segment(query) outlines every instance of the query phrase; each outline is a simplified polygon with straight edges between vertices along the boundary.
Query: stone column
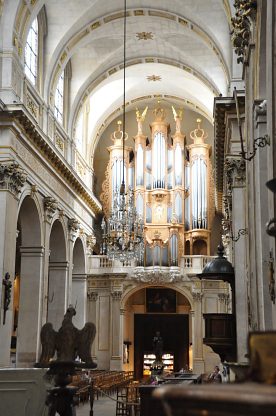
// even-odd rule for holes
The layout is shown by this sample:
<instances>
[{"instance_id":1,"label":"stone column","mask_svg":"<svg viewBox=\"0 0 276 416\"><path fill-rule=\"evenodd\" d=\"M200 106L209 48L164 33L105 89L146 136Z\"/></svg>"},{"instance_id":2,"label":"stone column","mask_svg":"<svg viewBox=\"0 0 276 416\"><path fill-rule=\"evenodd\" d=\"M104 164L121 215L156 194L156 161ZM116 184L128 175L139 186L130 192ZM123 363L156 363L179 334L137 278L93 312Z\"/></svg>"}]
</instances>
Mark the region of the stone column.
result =
<instances>
[{"instance_id":1,"label":"stone column","mask_svg":"<svg viewBox=\"0 0 276 416\"><path fill-rule=\"evenodd\" d=\"M111 294L112 301L111 312L111 340L112 338L111 349L110 370L122 370L122 349L123 351L122 326L123 316L121 315L120 302L122 295L122 291L112 291Z\"/></svg>"},{"instance_id":2,"label":"stone column","mask_svg":"<svg viewBox=\"0 0 276 416\"><path fill-rule=\"evenodd\" d=\"M4 288L2 281L6 273L10 274L12 283L13 283L16 247L17 223L18 199L18 195L26 180L26 174L15 161L5 161L0 163L0 245L0 313L0 367L6 367L10 365L10 346L13 321L13 315L12 298L6 314L5 324L3 323L4 309L3 311L4 293Z\"/></svg>"},{"instance_id":3,"label":"stone column","mask_svg":"<svg viewBox=\"0 0 276 416\"><path fill-rule=\"evenodd\" d=\"M74 324L77 328L81 329L85 325L87 318L86 319L87 299L87 279L86 274L73 274L72 279L72 294L71 301L74 307L76 304L76 315L74 318Z\"/></svg>"},{"instance_id":4,"label":"stone column","mask_svg":"<svg viewBox=\"0 0 276 416\"><path fill-rule=\"evenodd\" d=\"M17 357L16 361L18 367L33 367L34 363L38 361L38 357L40 344L40 335L43 292L42 293L43 283L43 265L44 247L21 247L20 250L21 254L20 291L20 305L18 325L17 345L16 352Z\"/></svg>"},{"instance_id":5,"label":"stone column","mask_svg":"<svg viewBox=\"0 0 276 416\"><path fill-rule=\"evenodd\" d=\"M203 346L203 328L202 305L202 293L198 292L193 292L194 308L194 321L193 344L193 371L200 374L204 372Z\"/></svg>"},{"instance_id":6,"label":"stone column","mask_svg":"<svg viewBox=\"0 0 276 416\"><path fill-rule=\"evenodd\" d=\"M68 284L68 269L69 267L68 262L49 262L49 274L48 297L48 318L47 320L53 324L55 330L59 329L61 325L66 308L68 304L67 290Z\"/></svg>"},{"instance_id":7,"label":"stone column","mask_svg":"<svg viewBox=\"0 0 276 416\"><path fill-rule=\"evenodd\" d=\"M93 322L96 326L96 330L98 333L97 322L98 322L97 315L97 307L98 293L92 291L88 291L87 297L88 295L87 312L87 319L89 322ZM92 346L92 357L95 362L97 362L97 359L96 352L98 349L98 335L96 332L96 336Z\"/></svg>"}]
</instances>

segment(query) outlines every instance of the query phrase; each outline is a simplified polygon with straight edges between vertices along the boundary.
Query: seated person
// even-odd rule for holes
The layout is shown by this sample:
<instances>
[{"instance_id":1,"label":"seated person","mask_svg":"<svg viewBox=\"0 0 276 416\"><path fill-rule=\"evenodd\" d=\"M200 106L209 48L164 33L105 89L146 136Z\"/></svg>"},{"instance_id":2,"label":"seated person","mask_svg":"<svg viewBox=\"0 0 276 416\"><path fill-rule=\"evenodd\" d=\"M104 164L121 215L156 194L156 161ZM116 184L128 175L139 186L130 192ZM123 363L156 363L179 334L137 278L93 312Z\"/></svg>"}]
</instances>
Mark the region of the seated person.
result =
<instances>
[{"instance_id":1,"label":"seated person","mask_svg":"<svg viewBox=\"0 0 276 416\"><path fill-rule=\"evenodd\" d=\"M209 383L221 383L222 381L222 377L220 373L219 367L217 366L215 366L213 372L209 374L208 379L207 379Z\"/></svg>"}]
</instances>

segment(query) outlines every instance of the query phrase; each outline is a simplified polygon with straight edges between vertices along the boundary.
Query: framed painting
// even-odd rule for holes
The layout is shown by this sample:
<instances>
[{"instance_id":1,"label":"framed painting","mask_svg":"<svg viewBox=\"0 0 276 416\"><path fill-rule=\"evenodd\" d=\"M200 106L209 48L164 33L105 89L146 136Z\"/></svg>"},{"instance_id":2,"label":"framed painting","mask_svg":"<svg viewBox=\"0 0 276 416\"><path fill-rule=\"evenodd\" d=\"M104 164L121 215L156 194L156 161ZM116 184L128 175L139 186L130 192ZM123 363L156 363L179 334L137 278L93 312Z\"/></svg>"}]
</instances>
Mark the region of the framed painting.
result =
<instances>
[{"instance_id":1,"label":"framed painting","mask_svg":"<svg viewBox=\"0 0 276 416\"><path fill-rule=\"evenodd\" d=\"M163 288L146 288L146 313L176 313L176 291L171 289Z\"/></svg>"}]
</instances>

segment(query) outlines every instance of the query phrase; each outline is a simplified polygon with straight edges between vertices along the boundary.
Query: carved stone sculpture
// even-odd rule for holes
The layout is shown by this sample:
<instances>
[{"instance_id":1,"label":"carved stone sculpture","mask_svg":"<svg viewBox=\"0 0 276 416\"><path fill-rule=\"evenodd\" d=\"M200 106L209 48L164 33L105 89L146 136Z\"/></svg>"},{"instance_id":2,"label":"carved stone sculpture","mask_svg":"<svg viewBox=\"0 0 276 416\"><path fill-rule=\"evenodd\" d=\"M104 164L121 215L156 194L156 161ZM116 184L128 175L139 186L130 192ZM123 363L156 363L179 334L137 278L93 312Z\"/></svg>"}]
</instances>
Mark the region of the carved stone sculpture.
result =
<instances>
[{"instance_id":1,"label":"carved stone sculpture","mask_svg":"<svg viewBox=\"0 0 276 416\"><path fill-rule=\"evenodd\" d=\"M94 324L90 322L86 323L83 329L80 330L75 327L72 322L72 318L76 313L75 308L70 304L63 319L62 325L58 332L55 331L51 323L46 323L41 330L41 337L42 351L39 362L36 366L41 367L48 367L56 352L57 361L70 361L74 362L78 356L82 362L81 367L94 368L97 366L93 361L91 355L91 347L96 333L96 329Z\"/></svg>"}]
</instances>

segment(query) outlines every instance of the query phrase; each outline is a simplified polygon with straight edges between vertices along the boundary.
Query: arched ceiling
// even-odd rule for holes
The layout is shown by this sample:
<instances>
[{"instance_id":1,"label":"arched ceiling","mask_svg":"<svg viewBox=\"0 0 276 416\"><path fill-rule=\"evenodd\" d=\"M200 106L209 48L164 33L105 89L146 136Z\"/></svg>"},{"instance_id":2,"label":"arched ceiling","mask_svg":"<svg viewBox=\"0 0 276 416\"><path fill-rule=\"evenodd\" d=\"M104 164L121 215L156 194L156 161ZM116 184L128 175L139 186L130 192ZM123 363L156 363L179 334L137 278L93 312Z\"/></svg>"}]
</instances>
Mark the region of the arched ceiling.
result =
<instances>
[{"instance_id":1,"label":"arched ceiling","mask_svg":"<svg viewBox=\"0 0 276 416\"><path fill-rule=\"evenodd\" d=\"M220 94L227 95L231 76L232 54L229 31L229 14L231 9L227 0L127 0L127 38L126 43L127 69L126 78L127 92L126 101L134 101L137 97L162 94L175 96L192 103L211 118L213 105L213 96ZM122 103L123 26L123 0L27 0L27 6L30 12L28 25L44 4L46 10L48 31L45 39L44 86L44 99L48 101L63 68L70 60L72 71L70 95L69 134L72 133L76 117L83 103L90 101L90 114L89 137L93 141L100 126ZM156 81L148 80L147 76L159 76ZM140 39L143 31L147 40Z\"/></svg>"}]
</instances>

